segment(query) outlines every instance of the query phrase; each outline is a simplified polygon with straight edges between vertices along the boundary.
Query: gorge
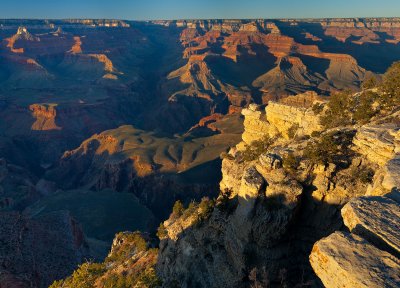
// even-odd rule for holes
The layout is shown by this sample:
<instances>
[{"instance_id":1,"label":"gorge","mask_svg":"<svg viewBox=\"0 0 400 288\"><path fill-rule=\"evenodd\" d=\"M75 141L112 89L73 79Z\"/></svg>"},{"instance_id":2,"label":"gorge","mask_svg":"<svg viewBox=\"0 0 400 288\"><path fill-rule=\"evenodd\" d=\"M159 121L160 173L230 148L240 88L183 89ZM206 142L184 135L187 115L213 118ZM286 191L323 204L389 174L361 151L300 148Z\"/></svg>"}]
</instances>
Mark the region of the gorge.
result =
<instances>
[{"instance_id":1,"label":"gorge","mask_svg":"<svg viewBox=\"0 0 400 288\"><path fill-rule=\"evenodd\" d=\"M339 18L333 19L168 20L162 21L88 20L0 20L0 243L0 287L70 287L333 287L342 281L342 287L399 287L399 172L399 96L386 87L390 71L397 73L395 62L400 60L400 18ZM79 273L88 279L89 286L79 286Z\"/></svg>"}]
</instances>

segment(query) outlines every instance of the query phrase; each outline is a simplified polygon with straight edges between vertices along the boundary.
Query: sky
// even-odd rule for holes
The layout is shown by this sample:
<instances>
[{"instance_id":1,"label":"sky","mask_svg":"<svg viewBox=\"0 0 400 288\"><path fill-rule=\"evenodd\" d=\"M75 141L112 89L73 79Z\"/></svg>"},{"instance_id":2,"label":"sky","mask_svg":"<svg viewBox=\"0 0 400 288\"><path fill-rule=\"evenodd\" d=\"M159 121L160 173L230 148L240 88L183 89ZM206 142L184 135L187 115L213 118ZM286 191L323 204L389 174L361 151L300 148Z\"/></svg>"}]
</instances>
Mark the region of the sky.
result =
<instances>
[{"instance_id":1,"label":"sky","mask_svg":"<svg viewBox=\"0 0 400 288\"><path fill-rule=\"evenodd\" d=\"M227 18L231 19L248 18L314 18L355 17L400 17L400 0L280 0L171 0L17 0L0 0L0 18L25 18L48 19L77 18L100 18L134 20L179 19L200 19Z\"/></svg>"}]
</instances>

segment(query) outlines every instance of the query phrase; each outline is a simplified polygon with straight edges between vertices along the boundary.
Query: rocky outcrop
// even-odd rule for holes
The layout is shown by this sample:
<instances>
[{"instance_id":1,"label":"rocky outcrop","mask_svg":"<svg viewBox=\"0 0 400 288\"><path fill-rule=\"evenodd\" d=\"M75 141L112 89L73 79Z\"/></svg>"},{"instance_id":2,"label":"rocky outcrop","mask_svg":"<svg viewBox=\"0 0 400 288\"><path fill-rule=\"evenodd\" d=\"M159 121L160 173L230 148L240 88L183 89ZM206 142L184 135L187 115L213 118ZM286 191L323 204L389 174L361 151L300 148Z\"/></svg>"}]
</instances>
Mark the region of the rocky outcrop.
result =
<instances>
[{"instance_id":1,"label":"rocky outcrop","mask_svg":"<svg viewBox=\"0 0 400 288\"><path fill-rule=\"evenodd\" d=\"M237 226L234 228L240 231L244 229L243 224L247 223L248 219L251 215L253 213L256 202L257 199L265 185L265 181L254 166L250 166L245 169L241 178L241 182L238 194L239 204L238 209L236 210Z\"/></svg>"},{"instance_id":2,"label":"rocky outcrop","mask_svg":"<svg viewBox=\"0 0 400 288\"><path fill-rule=\"evenodd\" d=\"M373 195L377 193L376 189L380 190L381 193L390 192L386 195L393 198L397 200L396 201L400 202L400 156L397 155L396 158L389 160L387 164L380 170L378 171L374 185L370 191L368 191L368 195Z\"/></svg>"},{"instance_id":3,"label":"rocky outcrop","mask_svg":"<svg viewBox=\"0 0 400 288\"><path fill-rule=\"evenodd\" d=\"M352 200L342 208L341 213L345 224L353 234L356 234L373 243L382 249L394 252L395 254L400 255L400 204L388 198L382 197L360 197Z\"/></svg>"},{"instance_id":4,"label":"rocky outcrop","mask_svg":"<svg viewBox=\"0 0 400 288\"><path fill-rule=\"evenodd\" d=\"M63 129L56 124L56 118L57 114L56 107L53 105L39 104L33 104L29 106L29 110L32 112L32 116L35 118L35 122L32 125L31 129L40 131L47 130L59 130Z\"/></svg>"},{"instance_id":5,"label":"rocky outcrop","mask_svg":"<svg viewBox=\"0 0 400 288\"><path fill-rule=\"evenodd\" d=\"M28 31L26 27L20 26L18 29L16 34L11 37L6 39L7 45L7 46L13 54L14 53L24 53L24 48L20 47L19 48L15 48L16 43L18 40L31 41L39 41L39 38L35 37L31 34Z\"/></svg>"},{"instance_id":6,"label":"rocky outcrop","mask_svg":"<svg viewBox=\"0 0 400 288\"><path fill-rule=\"evenodd\" d=\"M311 135L312 132L317 131L322 131L323 127L320 123L319 116L315 114L308 103L308 108L301 107L297 104L293 103L288 100L289 104L279 103L270 101L266 107L264 113L262 106L252 104L247 108L242 110L242 115L244 115L244 131L242 135L242 139L244 143L238 145L239 149L242 149L244 145L250 145L254 141L260 140L267 136L272 138L278 136L282 136L288 139L297 136Z\"/></svg>"},{"instance_id":7,"label":"rocky outcrop","mask_svg":"<svg viewBox=\"0 0 400 288\"><path fill-rule=\"evenodd\" d=\"M319 241L315 244L310 257L311 264L315 272L327 288L334 287L377 287L398 287L400 283L399 270L400 272L400 263L399 259L384 251L378 249L359 236L342 232L335 232L335 233Z\"/></svg>"},{"instance_id":8,"label":"rocky outcrop","mask_svg":"<svg viewBox=\"0 0 400 288\"><path fill-rule=\"evenodd\" d=\"M159 262L157 266L158 273L165 282L166 287L176 281L183 287L205 286L214 287L247 287L247 283L243 280L251 270L261 262L268 267L271 281L277 281L280 268L288 265L288 259L283 255L288 248L288 235L291 225L296 217L303 191L301 185L281 168L281 161L276 155L264 154L259 160L242 165L232 159L223 159L223 179L220 186L226 188L221 194L216 206L211 214L206 219L198 217L199 211L177 218L173 216L163 224L168 236L162 239L160 246Z\"/></svg>"},{"instance_id":9,"label":"rocky outcrop","mask_svg":"<svg viewBox=\"0 0 400 288\"><path fill-rule=\"evenodd\" d=\"M384 123L382 124L378 124L366 125L360 128L353 141L355 145L355 150L380 167L375 174L373 183L368 190L367 195L383 195L391 193L391 197L395 197L396 199L400 199L399 193L400 181L400 132L399 125L395 123Z\"/></svg>"},{"instance_id":10,"label":"rocky outcrop","mask_svg":"<svg viewBox=\"0 0 400 288\"><path fill-rule=\"evenodd\" d=\"M80 37L79 36L75 36L74 39L74 45L72 46L70 51L67 51L75 54L78 53L82 53L82 47L81 49L82 42Z\"/></svg>"},{"instance_id":11,"label":"rocky outcrop","mask_svg":"<svg viewBox=\"0 0 400 288\"><path fill-rule=\"evenodd\" d=\"M300 136L305 135L309 135L315 131L322 131L323 127L319 122L319 117L313 112L311 108L296 107L273 102L270 102L266 108L266 117L268 122L273 126L275 130L275 134L281 133L285 138L294 137L290 135L291 128L294 135Z\"/></svg>"},{"instance_id":12,"label":"rocky outcrop","mask_svg":"<svg viewBox=\"0 0 400 288\"><path fill-rule=\"evenodd\" d=\"M241 185L241 177L245 168L247 164L245 163L237 163L233 157L224 159L223 158L221 170L223 176L220 182L220 191L227 192L227 194L229 190L229 197L235 197L239 192ZM237 149L231 148L228 155L234 155Z\"/></svg>"},{"instance_id":13,"label":"rocky outcrop","mask_svg":"<svg viewBox=\"0 0 400 288\"><path fill-rule=\"evenodd\" d=\"M89 56L94 58L98 60L98 61L104 65L104 71L107 72L117 72L117 70L115 69L113 64L111 60L104 54L89 54Z\"/></svg>"},{"instance_id":14,"label":"rocky outcrop","mask_svg":"<svg viewBox=\"0 0 400 288\"><path fill-rule=\"evenodd\" d=\"M247 109L243 109L241 113L244 117L244 131L242 135L242 139L245 144L250 145L254 141L259 140L263 138L267 135L269 135L270 127L269 123L266 121L266 117L265 113L261 107L255 104L250 104Z\"/></svg>"},{"instance_id":15,"label":"rocky outcrop","mask_svg":"<svg viewBox=\"0 0 400 288\"><path fill-rule=\"evenodd\" d=\"M317 242L314 246L310 256L310 262L315 272L326 287L398 287L400 283L400 263L399 259L400 243L399 225L400 215L400 203L385 197L360 197L352 200L343 207L341 211L344 223L352 233L337 232Z\"/></svg>"},{"instance_id":16,"label":"rocky outcrop","mask_svg":"<svg viewBox=\"0 0 400 288\"><path fill-rule=\"evenodd\" d=\"M279 103L285 104L291 106L299 107L304 108L310 108L317 102L324 102L324 98L318 95L316 92L312 91L307 91L307 92L300 94L290 96L283 98L279 100Z\"/></svg>"},{"instance_id":17,"label":"rocky outcrop","mask_svg":"<svg viewBox=\"0 0 400 288\"><path fill-rule=\"evenodd\" d=\"M353 141L353 142L357 147L359 152L367 157L370 161L379 165L384 165L398 153L400 154L400 131L398 125L394 124L389 124L377 125L371 124L373 125L366 125L360 128Z\"/></svg>"},{"instance_id":18,"label":"rocky outcrop","mask_svg":"<svg viewBox=\"0 0 400 288\"><path fill-rule=\"evenodd\" d=\"M400 272L399 249L400 238L398 225L400 217L399 211L400 207L399 203L384 197L364 197L351 200L341 211L345 225L350 229L351 233L337 232L319 241L315 244L310 256L310 262L315 272L326 287L398 287L400 283L399 270Z\"/></svg>"}]
</instances>

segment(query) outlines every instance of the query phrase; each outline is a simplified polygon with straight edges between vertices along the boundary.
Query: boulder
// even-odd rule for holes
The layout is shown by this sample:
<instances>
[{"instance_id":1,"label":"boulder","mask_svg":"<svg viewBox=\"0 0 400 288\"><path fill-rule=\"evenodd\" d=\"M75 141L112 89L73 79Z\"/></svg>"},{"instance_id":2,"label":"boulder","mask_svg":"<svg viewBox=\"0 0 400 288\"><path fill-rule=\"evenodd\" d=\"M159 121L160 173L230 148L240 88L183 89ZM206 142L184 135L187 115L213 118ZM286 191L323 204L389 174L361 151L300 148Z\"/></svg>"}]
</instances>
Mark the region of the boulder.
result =
<instances>
[{"instance_id":1,"label":"boulder","mask_svg":"<svg viewBox=\"0 0 400 288\"><path fill-rule=\"evenodd\" d=\"M321 280L326 288L335 288L339 287L343 288L350 287L348 288L363 287L367 288L394 287L399 287L400 283L400 260L387 252L377 248L359 236L342 232L336 232L317 242L313 248L309 259L315 273Z\"/></svg>"},{"instance_id":2,"label":"boulder","mask_svg":"<svg viewBox=\"0 0 400 288\"><path fill-rule=\"evenodd\" d=\"M360 197L352 200L343 207L341 211L344 223L348 227L352 233L359 235L385 250L396 253L400 255L400 206L397 202L385 197Z\"/></svg>"}]
</instances>

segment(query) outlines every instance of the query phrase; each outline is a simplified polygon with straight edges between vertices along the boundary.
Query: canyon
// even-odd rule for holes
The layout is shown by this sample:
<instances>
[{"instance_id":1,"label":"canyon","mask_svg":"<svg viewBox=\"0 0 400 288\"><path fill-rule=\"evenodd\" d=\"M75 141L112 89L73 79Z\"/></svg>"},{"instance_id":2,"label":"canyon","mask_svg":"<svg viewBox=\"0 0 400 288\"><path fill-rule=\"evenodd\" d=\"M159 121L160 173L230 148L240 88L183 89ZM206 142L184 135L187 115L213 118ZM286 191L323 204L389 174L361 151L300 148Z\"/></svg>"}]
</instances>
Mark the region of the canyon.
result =
<instances>
[{"instance_id":1,"label":"canyon","mask_svg":"<svg viewBox=\"0 0 400 288\"><path fill-rule=\"evenodd\" d=\"M340 137L352 134L350 160L345 169L339 164L313 165L302 159L294 173L284 165L287 155L300 156L312 139L328 133L315 109L316 105L325 111L332 94L347 90L354 96L361 92L363 83L372 78L381 81L383 73L395 62L400 60L400 18L357 18L353 19L294 19L130 21L120 20L0 20L0 200L1 242L16 253L8 255L8 249L0 250L0 287L44 287L71 274L79 265L90 259L101 263L107 255L112 267L97 284L131 264L133 271L142 271L141 261L152 264L151 276L156 273L166 287L173 287L177 280L182 287L250 287L252 280L251 272L265 274L270 285L312 283L317 286L334 287L334 274L348 278L350 285L364 278L366 287L379 287L386 278L398 285L398 237L395 226L390 232L374 230L385 217L398 218L399 141L398 112L354 127L339 127ZM388 268L387 274L365 279L366 267L360 267L352 277L346 275L347 267L337 254L339 247L346 247L346 257L373 255L387 258L389 262L374 264L372 257L367 264ZM203 215L201 206L188 217L169 215L176 200L186 204L216 197L217 206L200 225L196 214ZM113 239L116 232L140 230L151 247L159 245L155 235L159 223L163 223L166 232L160 238L159 251L132 248L129 242L137 235L124 232ZM267 138L275 140L274 147L251 161L244 156L248 147ZM132 262L119 262L114 259L125 242L134 252ZM371 183L347 177L368 168L373 169L374 177ZM46 243L52 243L52 257L46 255ZM364 222L361 217L376 218L376 223ZM328 271L325 260L336 267L336 271Z\"/></svg>"}]
</instances>

